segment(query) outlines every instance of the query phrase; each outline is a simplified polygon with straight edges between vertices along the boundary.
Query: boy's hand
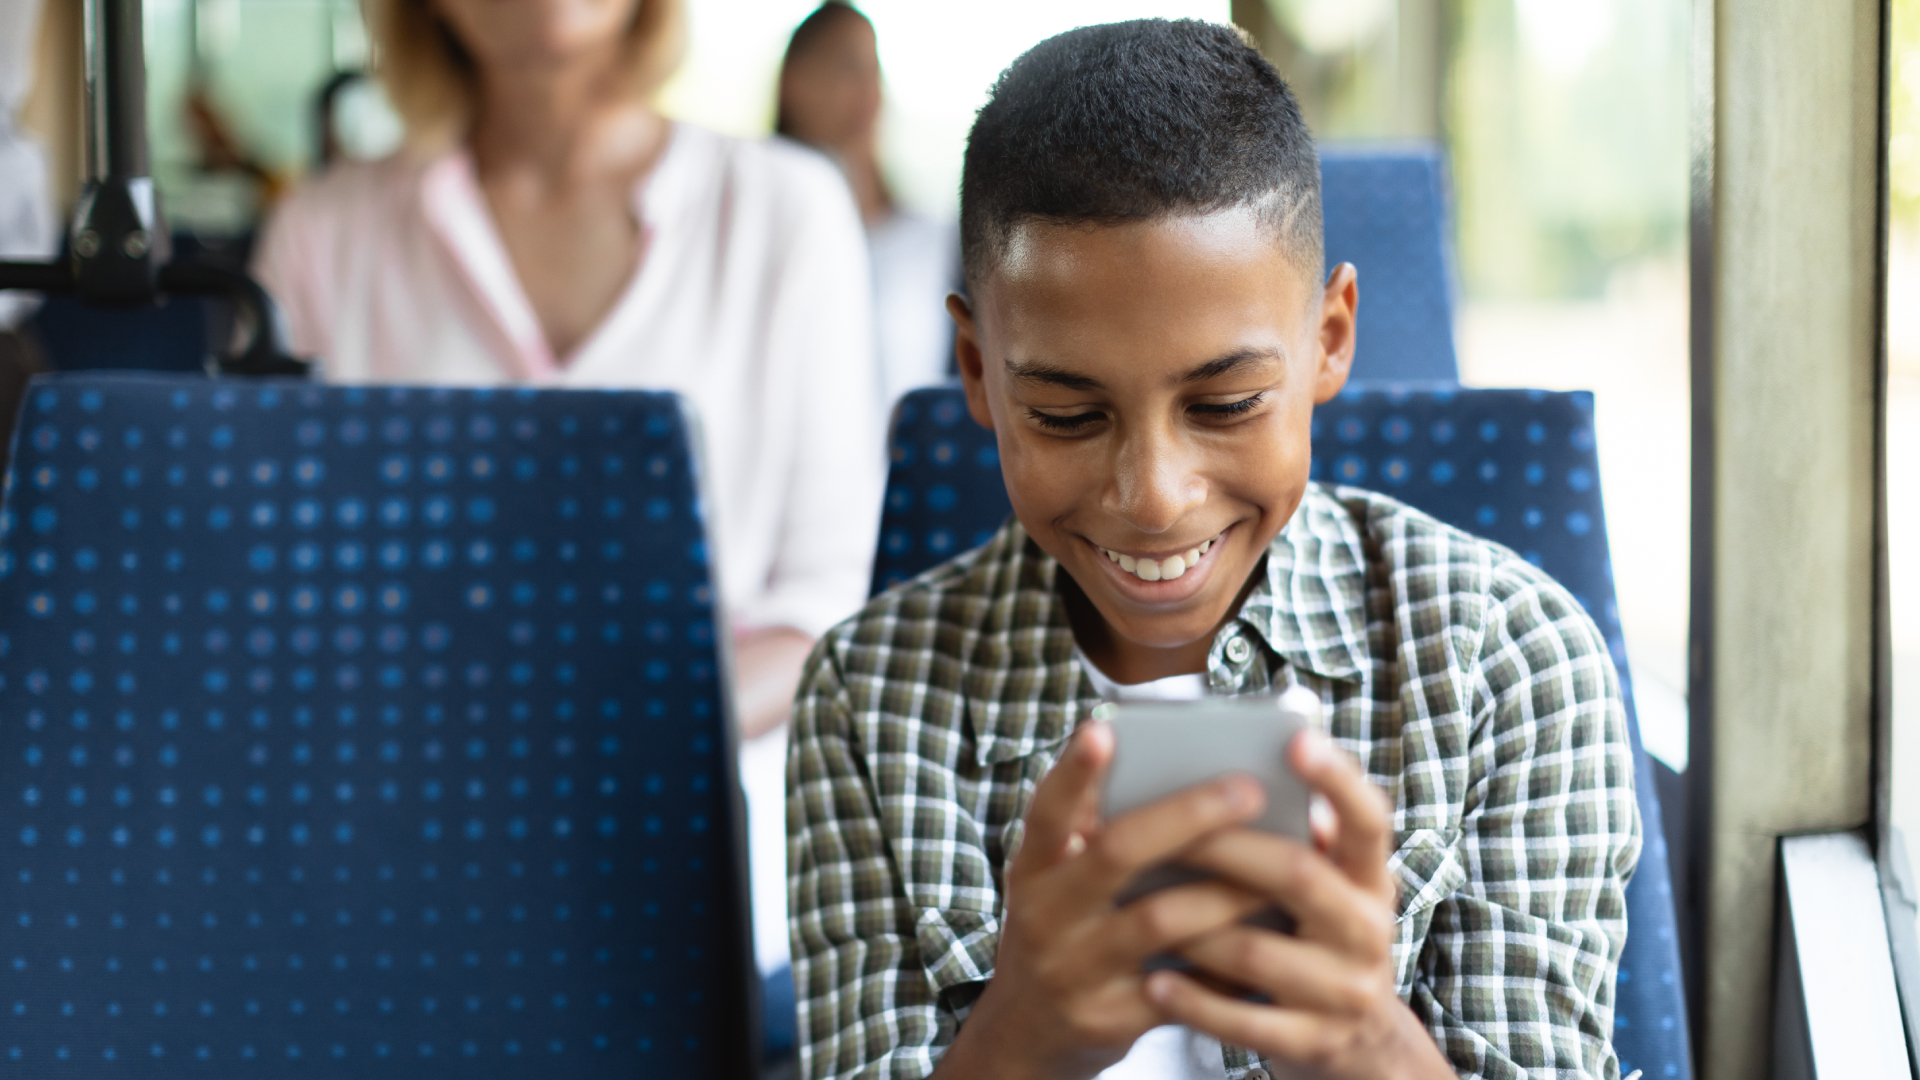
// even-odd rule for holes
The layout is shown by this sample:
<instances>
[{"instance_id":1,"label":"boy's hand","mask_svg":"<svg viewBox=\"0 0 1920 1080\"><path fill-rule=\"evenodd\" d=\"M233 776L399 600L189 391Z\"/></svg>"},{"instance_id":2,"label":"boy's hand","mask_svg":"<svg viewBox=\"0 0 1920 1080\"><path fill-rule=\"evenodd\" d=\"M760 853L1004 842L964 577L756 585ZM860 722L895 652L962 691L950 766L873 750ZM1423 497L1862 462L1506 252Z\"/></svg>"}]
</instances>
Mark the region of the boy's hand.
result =
<instances>
[{"instance_id":1,"label":"boy's hand","mask_svg":"<svg viewBox=\"0 0 1920 1080\"><path fill-rule=\"evenodd\" d=\"M1144 960L1229 926L1266 905L1263 896L1226 882L1207 882L1167 889L1118 909L1114 895L1138 873L1258 815L1265 797L1258 784L1244 776L1224 778L1192 788L1101 825L1098 815L1099 789L1113 752L1113 735L1107 724L1083 723L1066 752L1038 787L1026 818L1025 837L1006 874L1008 902L992 978L942 1060L936 1076L1063 1079L1089 1077L1122 1058L1140 1034L1168 1020L1145 995Z\"/></svg>"},{"instance_id":2,"label":"boy's hand","mask_svg":"<svg viewBox=\"0 0 1920 1080\"><path fill-rule=\"evenodd\" d=\"M1330 802L1336 821L1315 826L1315 847L1241 828L1212 836L1182 858L1271 899L1296 917L1295 936L1237 925L1216 930L1178 950L1201 970L1227 983L1263 993L1272 1004L1253 1003L1221 993L1174 972L1157 972L1148 980L1148 996L1171 1019L1276 1061L1306 1067L1311 1076L1337 1078L1456 1076L1418 1018L1398 999L1392 953L1398 891L1387 864L1392 826L1386 801L1353 761L1311 731L1296 738L1288 751L1294 769Z\"/></svg>"}]
</instances>

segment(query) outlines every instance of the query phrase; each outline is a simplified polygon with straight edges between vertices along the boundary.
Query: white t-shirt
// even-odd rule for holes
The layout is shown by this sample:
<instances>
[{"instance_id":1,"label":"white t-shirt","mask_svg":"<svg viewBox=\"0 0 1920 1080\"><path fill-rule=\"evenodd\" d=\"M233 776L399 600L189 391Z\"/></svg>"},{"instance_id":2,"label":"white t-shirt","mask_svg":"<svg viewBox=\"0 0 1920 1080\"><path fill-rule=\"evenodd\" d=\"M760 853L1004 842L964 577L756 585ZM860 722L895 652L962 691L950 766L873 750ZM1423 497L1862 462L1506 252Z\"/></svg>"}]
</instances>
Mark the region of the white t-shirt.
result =
<instances>
[{"instance_id":1,"label":"white t-shirt","mask_svg":"<svg viewBox=\"0 0 1920 1080\"><path fill-rule=\"evenodd\" d=\"M671 389L692 401L704 431L710 533L721 595L734 628L792 627L816 636L857 610L865 600L885 478L883 407L874 354L867 245L852 199L838 170L817 154L783 141L735 139L676 123L658 163L632 194L644 251L638 269L612 310L570 358L554 358L491 218L469 155L460 150L427 160L401 154L376 163L338 165L288 197L260 241L255 270L280 303L294 350L318 358L334 381L480 385L520 382L556 387ZM787 959L783 733L743 747L743 782L748 794L757 955L764 970Z\"/></svg>"},{"instance_id":2,"label":"white t-shirt","mask_svg":"<svg viewBox=\"0 0 1920 1080\"><path fill-rule=\"evenodd\" d=\"M1167 1025L1151 1029L1137 1040L1124 1059L1100 1073L1098 1080L1223 1080L1226 1074L1222 1046L1216 1039L1183 1026ZM1197 700L1206 696L1206 676L1201 673L1178 675L1139 684L1118 684L1110 678L1076 648L1076 656L1100 696L1109 700L1141 700L1174 701Z\"/></svg>"},{"instance_id":3,"label":"white t-shirt","mask_svg":"<svg viewBox=\"0 0 1920 1080\"><path fill-rule=\"evenodd\" d=\"M954 326L945 306L945 297L956 288L959 261L957 228L952 224L901 209L867 228L874 292L877 348L884 399L889 405L910 389L945 382L952 363Z\"/></svg>"}]
</instances>

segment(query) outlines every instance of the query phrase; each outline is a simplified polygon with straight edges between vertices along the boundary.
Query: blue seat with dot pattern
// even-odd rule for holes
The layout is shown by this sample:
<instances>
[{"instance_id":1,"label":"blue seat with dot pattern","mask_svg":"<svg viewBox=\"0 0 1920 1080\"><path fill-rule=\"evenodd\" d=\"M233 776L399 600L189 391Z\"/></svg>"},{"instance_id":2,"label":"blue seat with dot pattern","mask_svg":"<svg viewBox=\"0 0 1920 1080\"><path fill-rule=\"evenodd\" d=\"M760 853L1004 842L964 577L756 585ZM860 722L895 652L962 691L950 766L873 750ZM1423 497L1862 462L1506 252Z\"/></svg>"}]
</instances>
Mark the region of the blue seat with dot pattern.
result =
<instances>
[{"instance_id":1,"label":"blue seat with dot pattern","mask_svg":"<svg viewBox=\"0 0 1920 1080\"><path fill-rule=\"evenodd\" d=\"M1339 147L1321 147L1323 214L1327 266L1350 261L1359 271L1360 294L1354 378L1371 381L1458 381L1458 369L1453 337L1453 296L1447 225L1447 185L1444 159L1436 148Z\"/></svg>"},{"instance_id":2,"label":"blue seat with dot pattern","mask_svg":"<svg viewBox=\"0 0 1920 1080\"><path fill-rule=\"evenodd\" d=\"M152 376L75 375L40 379L27 391L0 526L0 1033L0 1063L34 1076L749 1076L758 1056L740 805L694 459L672 394L345 388Z\"/></svg>"},{"instance_id":3,"label":"blue seat with dot pattern","mask_svg":"<svg viewBox=\"0 0 1920 1080\"><path fill-rule=\"evenodd\" d=\"M1629 933L1617 983L1615 1046L1625 1075L1639 1068L1649 1080L1692 1076L1667 848L1649 759L1640 743L1611 572L1595 449L1591 394L1357 383L1314 413L1312 475L1318 481L1380 490L1469 532L1500 542L1550 573L1584 604L1608 642L1622 681L1635 757L1637 795L1644 835L1643 857L1627 891ZM984 541L1010 512L993 435L972 422L957 386L914 390L897 406L890 443L892 460L873 588L887 588Z\"/></svg>"}]
</instances>

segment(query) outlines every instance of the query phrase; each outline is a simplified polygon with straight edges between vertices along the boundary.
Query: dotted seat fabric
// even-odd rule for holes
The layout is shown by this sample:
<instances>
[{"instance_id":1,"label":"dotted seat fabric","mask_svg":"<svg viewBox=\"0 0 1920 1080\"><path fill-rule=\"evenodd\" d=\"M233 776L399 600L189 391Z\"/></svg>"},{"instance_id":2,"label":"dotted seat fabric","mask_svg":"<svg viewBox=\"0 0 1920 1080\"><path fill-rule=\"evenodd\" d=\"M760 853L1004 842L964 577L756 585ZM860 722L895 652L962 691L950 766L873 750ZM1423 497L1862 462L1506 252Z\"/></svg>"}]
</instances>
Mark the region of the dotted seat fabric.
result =
<instances>
[{"instance_id":1,"label":"dotted seat fabric","mask_svg":"<svg viewBox=\"0 0 1920 1080\"><path fill-rule=\"evenodd\" d=\"M1437 149L1416 146L1392 149L1321 147L1323 216L1327 266L1349 261L1357 267L1360 288L1354 378L1371 381L1459 381L1453 337L1453 281L1447 223L1448 189L1445 159Z\"/></svg>"},{"instance_id":2,"label":"dotted seat fabric","mask_svg":"<svg viewBox=\"0 0 1920 1080\"><path fill-rule=\"evenodd\" d=\"M1629 931L1617 982L1615 1043L1624 1076L1639 1068L1648 1080L1692 1077L1669 861L1650 762L1640 741L1612 577L1595 449L1591 393L1352 383L1339 397L1314 410L1312 476L1318 481L1380 490L1460 528L1501 543L1552 574L1584 605L1609 643L1625 694L1644 837L1642 860L1627 890ZM889 587L985 540L1010 513L993 435L972 422L957 386L910 392L896 410L890 445L892 462L876 562L874 590Z\"/></svg>"},{"instance_id":3,"label":"dotted seat fabric","mask_svg":"<svg viewBox=\"0 0 1920 1080\"><path fill-rule=\"evenodd\" d=\"M38 380L24 402L0 532L0 1064L36 1076L751 1076L758 1039L738 792L694 459L678 398L645 393L324 388L294 381L214 382L195 377L76 375Z\"/></svg>"}]
</instances>

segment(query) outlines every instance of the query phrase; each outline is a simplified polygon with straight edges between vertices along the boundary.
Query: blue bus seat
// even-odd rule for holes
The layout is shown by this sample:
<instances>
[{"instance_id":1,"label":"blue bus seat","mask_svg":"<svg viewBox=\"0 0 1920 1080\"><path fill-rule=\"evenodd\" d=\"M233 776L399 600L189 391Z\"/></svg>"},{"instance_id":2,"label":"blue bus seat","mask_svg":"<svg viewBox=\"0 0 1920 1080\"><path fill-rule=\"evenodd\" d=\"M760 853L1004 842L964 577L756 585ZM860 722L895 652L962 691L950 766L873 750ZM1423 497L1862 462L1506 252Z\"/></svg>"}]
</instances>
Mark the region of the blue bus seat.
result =
<instances>
[{"instance_id":1,"label":"blue bus seat","mask_svg":"<svg viewBox=\"0 0 1920 1080\"><path fill-rule=\"evenodd\" d=\"M195 1070L246 1076L753 1076L759 1039L744 859L744 824L693 453L672 394L321 387L301 382L97 374L45 376L28 389L0 524L0 796L11 809L0 832L0 1061L34 1074L172 1076Z\"/></svg>"},{"instance_id":2,"label":"blue bus seat","mask_svg":"<svg viewBox=\"0 0 1920 1080\"><path fill-rule=\"evenodd\" d=\"M1358 268L1360 291L1354 377L1369 381L1459 381L1453 333L1454 295L1448 212L1449 188L1444 157L1437 148L1422 146L1378 147L1323 145L1321 151L1323 216L1327 266L1349 261Z\"/></svg>"},{"instance_id":3,"label":"blue bus seat","mask_svg":"<svg viewBox=\"0 0 1920 1080\"><path fill-rule=\"evenodd\" d=\"M123 310L91 308L69 295L49 294L27 325L45 354L48 366L56 371L119 370L201 373L211 351L208 328L213 302L202 297L179 297L150 308Z\"/></svg>"},{"instance_id":4,"label":"blue bus seat","mask_svg":"<svg viewBox=\"0 0 1920 1080\"><path fill-rule=\"evenodd\" d=\"M1641 744L1615 598L1599 482L1590 393L1357 383L1313 413L1313 479L1380 490L1453 525L1503 544L1552 574L1582 603L1606 638L1618 669L1635 757L1636 791L1645 839L1640 864L1626 892L1630 928L1617 983L1615 1045L1624 1075L1640 1068L1648 1080L1692 1077L1666 836L1649 758ZM890 441L891 467L872 587L876 593L985 541L1010 513L993 434L972 422L959 387L914 390L896 409Z\"/></svg>"}]
</instances>

